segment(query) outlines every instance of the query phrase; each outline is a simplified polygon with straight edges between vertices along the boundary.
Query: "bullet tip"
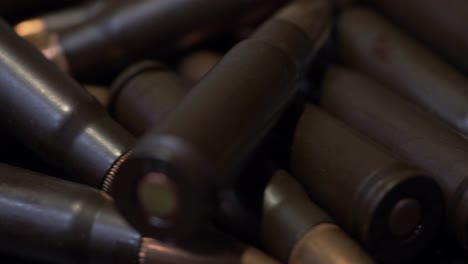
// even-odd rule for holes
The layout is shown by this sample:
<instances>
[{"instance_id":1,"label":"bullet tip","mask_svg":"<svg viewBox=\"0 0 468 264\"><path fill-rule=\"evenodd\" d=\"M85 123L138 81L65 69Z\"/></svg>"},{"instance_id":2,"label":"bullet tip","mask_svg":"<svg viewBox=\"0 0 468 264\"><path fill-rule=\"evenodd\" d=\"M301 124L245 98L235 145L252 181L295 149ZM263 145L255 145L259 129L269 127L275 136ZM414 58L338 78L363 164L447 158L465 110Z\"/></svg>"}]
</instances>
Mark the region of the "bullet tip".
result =
<instances>
[{"instance_id":1,"label":"bullet tip","mask_svg":"<svg viewBox=\"0 0 468 264\"><path fill-rule=\"evenodd\" d=\"M14 27L15 32L21 37L25 39L31 43L35 46L39 48L43 46L47 43L48 32L47 27L44 21L40 19L32 19L21 22Z\"/></svg>"}]
</instances>

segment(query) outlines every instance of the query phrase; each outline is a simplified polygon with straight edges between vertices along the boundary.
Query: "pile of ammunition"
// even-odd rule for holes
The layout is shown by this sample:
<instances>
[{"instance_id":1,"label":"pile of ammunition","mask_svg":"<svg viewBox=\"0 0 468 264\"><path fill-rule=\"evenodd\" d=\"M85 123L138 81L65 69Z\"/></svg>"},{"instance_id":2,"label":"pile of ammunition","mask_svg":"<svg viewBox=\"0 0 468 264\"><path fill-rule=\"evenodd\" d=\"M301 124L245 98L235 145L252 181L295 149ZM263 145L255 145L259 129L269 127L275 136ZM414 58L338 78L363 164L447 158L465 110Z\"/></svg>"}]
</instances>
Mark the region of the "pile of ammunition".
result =
<instances>
[{"instance_id":1,"label":"pile of ammunition","mask_svg":"<svg viewBox=\"0 0 468 264\"><path fill-rule=\"evenodd\" d=\"M134 1L114 0L17 0L0 2L0 237L0 263L181 264L187 263L268 264L280 263L303 264L402 264L407 263L448 264L468 263L468 1L396 0L138 0Z\"/></svg>"}]
</instances>

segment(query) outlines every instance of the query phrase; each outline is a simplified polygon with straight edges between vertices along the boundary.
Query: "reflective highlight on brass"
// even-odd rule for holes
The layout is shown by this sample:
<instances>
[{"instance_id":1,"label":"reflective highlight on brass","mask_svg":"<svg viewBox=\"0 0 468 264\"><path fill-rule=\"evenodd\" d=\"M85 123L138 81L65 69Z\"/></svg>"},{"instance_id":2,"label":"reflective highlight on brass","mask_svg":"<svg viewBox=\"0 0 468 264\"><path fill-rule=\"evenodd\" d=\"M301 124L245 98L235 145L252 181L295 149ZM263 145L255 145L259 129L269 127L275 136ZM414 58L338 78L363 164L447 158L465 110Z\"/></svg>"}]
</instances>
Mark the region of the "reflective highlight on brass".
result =
<instances>
[{"instance_id":1,"label":"reflective highlight on brass","mask_svg":"<svg viewBox=\"0 0 468 264\"><path fill-rule=\"evenodd\" d=\"M14 29L17 34L25 39L34 45L38 47L42 47L47 45L48 39L48 33L45 22L41 19L32 19L20 23L16 25Z\"/></svg>"}]
</instances>

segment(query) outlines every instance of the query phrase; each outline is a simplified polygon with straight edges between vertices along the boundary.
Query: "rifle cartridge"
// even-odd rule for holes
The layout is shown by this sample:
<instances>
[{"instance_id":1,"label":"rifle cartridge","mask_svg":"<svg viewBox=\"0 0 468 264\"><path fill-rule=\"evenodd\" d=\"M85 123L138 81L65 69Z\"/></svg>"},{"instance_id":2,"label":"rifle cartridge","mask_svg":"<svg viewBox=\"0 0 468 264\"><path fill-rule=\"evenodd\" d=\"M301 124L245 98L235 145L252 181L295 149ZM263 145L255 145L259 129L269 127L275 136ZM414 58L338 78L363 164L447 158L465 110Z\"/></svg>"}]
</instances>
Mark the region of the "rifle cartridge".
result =
<instances>
[{"instance_id":1,"label":"rifle cartridge","mask_svg":"<svg viewBox=\"0 0 468 264\"><path fill-rule=\"evenodd\" d=\"M277 15L263 24L252 37L236 45L223 58L189 93L179 105L156 127L148 132L139 142L126 162L122 164L116 175L113 187L119 196L116 200L116 204L128 221L138 230L144 234L150 234L164 240L180 240L192 237L204 222L212 209L215 195L219 189L233 181L249 156L276 121L295 93L294 83L300 75L308 58L328 34L330 26L329 3L325 1L296 1L279 11ZM163 207L151 201L161 196L167 201Z\"/></svg>"},{"instance_id":2,"label":"rifle cartridge","mask_svg":"<svg viewBox=\"0 0 468 264\"><path fill-rule=\"evenodd\" d=\"M376 259L385 262L407 261L418 253L433 239L440 229L443 210L442 194L438 185L422 171L418 170L395 158L383 148L367 139L317 107L309 104L302 115L297 127L292 146L292 166L294 174L305 186L311 197L348 231L365 245Z\"/></svg>"},{"instance_id":3,"label":"rifle cartridge","mask_svg":"<svg viewBox=\"0 0 468 264\"><path fill-rule=\"evenodd\" d=\"M448 231L463 247L467 248L468 234L468 178L466 174L468 170L468 144L465 138L458 134L452 129L429 114L421 110L368 77L352 71L340 68L334 68L328 72L323 85L321 105L344 121L383 145L409 162L425 170L441 187L446 202Z\"/></svg>"},{"instance_id":4,"label":"rifle cartridge","mask_svg":"<svg viewBox=\"0 0 468 264\"><path fill-rule=\"evenodd\" d=\"M372 5L390 17L397 23L409 31L427 44L445 58L466 73L468 73L468 35L465 24L468 24L468 2L463 0L447 0L443 1L431 0L411 0L413 1L397 0L390 1L382 0L366 0Z\"/></svg>"},{"instance_id":5,"label":"rifle cartridge","mask_svg":"<svg viewBox=\"0 0 468 264\"><path fill-rule=\"evenodd\" d=\"M75 180L96 187L109 185L113 175L113 167L122 156L132 147L134 138L111 118L97 101L73 80L44 58L40 53L14 33L4 22L0 21L0 98L0 116L5 122L4 127L21 142L50 164L55 165L68 173Z\"/></svg>"},{"instance_id":6,"label":"rifle cartridge","mask_svg":"<svg viewBox=\"0 0 468 264\"><path fill-rule=\"evenodd\" d=\"M214 230L206 234L207 239L200 239L209 244L209 249L188 250L167 245L150 238L143 238L122 219L115 209L112 199L104 193L92 188L50 177L22 169L0 164L0 205L2 209L0 213L1 218L0 229L2 236L0 240L0 250L4 253L44 262L65 264L74 263L136 263L140 264L165 263L207 263L252 264L256 263L269 264L279 263L254 248L243 245Z\"/></svg>"},{"instance_id":7,"label":"rifle cartridge","mask_svg":"<svg viewBox=\"0 0 468 264\"><path fill-rule=\"evenodd\" d=\"M342 59L348 64L369 74L403 96L408 98L426 110L437 116L468 136L468 79L454 68L443 61L430 51L424 47L379 15L367 9L361 8L354 8L344 12L339 19L337 32L338 46Z\"/></svg>"}]
</instances>

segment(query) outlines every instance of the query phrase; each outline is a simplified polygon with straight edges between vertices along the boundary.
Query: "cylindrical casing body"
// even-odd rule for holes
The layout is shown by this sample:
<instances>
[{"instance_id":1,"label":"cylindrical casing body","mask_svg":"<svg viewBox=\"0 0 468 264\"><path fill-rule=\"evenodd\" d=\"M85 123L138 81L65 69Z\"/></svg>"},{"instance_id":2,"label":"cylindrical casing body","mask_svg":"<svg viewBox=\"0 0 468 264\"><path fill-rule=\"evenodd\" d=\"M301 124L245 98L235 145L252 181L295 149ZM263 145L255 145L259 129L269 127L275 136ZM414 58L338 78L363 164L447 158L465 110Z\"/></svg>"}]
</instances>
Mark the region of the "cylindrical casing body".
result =
<instances>
[{"instance_id":1,"label":"cylindrical casing body","mask_svg":"<svg viewBox=\"0 0 468 264\"><path fill-rule=\"evenodd\" d=\"M46 59L35 49L15 34L5 23L0 21L0 117L3 121L4 127L14 135L26 146L33 150L47 161L62 168L80 182L97 187L101 185L106 174L116 160L133 145L133 137L115 122L110 117L98 102L72 79L64 74Z\"/></svg>"},{"instance_id":2,"label":"cylindrical casing body","mask_svg":"<svg viewBox=\"0 0 468 264\"><path fill-rule=\"evenodd\" d=\"M262 242L270 252L283 261L293 264L309 263L326 264L324 263L369 264L374 263L372 259L351 239L314 203L310 200L301 186L286 172L282 170L275 171L264 192L263 199L263 207L261 231Z\"/></svg>"},{"instance_id":3,"label":"cylindrical casing body","mask_svg":"<svg viewBox=\"0 0 468 264\"><path fill-rule=\"evenodd\" d=\"M152 264L156 263L167 264L177 264L181 263L192 264L279 264L279 262L255 248L244 245L221 233L211 231L206 233L199 239L200 241L197 249L184 249L168 246L168 245L149 238L144 238L140 255L140 260L139 264Z\"/></svg>"},{"instance_id":4,"label":"cylindrical casing body","mask_svg":"<svg viewBox=\"0 0 468 264\"><path fill-rule=\"evenodd\" d=\"M372 11L362 8L354 8L346 11L341 15L338 25L338 46L342 59L349 65L357 68L367 73L409 99L440 118L459 130L468 136L468 78L410 37L382 17ZM464 50L468 52L468 41L466 47L457 51L461 52ZM441 41L447 43L455 43L445 38ZM437 26L437 22L433 21L429 23ZM427 22L425 26L434 32L432 27L427 27ZM440 6L446 3L440 2ZM402 2L398 0L394 2Z\"/></svg>"},{"instance_id":5,"label":"cylindrical casing body","mask_svg":"<svg viewBox=\"0 0 468 264\"><path fill-rule=\"evenodd\" d=\"M68 264L73 263L103 264L112 263L138 264L173 263L251 264L255 263L268 264L279 264L275 260L254 248L241 244L218 232L211 231L204 236L203 243L197 250L179 248L147 238L141 239L140 235L125 222L115 209L112 199L104 193L88 187L17 168L0 164L0 205L2 209L0 213L2 220L0 224L0 251L5 254L20 256L25 259L50 263Z\"/></svg>"},{"instance_id":6,"label":"cylindrical casing body","mask_svg":"<svg viewBox=\"0 0 468 264\"><path fill-rule=\"evenodd\" d=\"M414 0L410 1L402 0L394 0L390 1L384 0L365 0L390 17L396 22L426 43L440 54L445 57L452 63L459 67L466 73L468 72L468 33L466 29L468 22L468 2L464 0L447 0L443 1L435 0Z\"/></svg>"},{"instance_id":7,"label":"cylindrical casing body","mask_svg":"<svg viewBox=\"0 0 468 264\"><path fill-rule=\"evenodd\" d=\"M366 264L373 262L343 231L339 229L321 209L310 200L300 185L285 171L275 169L263 195L263 218L252 220L261 222L261 239L271 254L286 262L290 259L289 263L306 263L315 259L319 263L331 263L338 259L344 263ZM138 133L143 132L150 127L152 121L155 125L182 100L182 96L188 92L187 86L178 75L157 63L143 62L131 67L120 76L113 87L114 91L113 95L114 115L122 122L129 122L128 130ZM229 215L234 212L223 211L223 218L238 218L239 216ZM269 166L263 163L257 166L262 170L269 170ZM247 173L254 175L257 169ZM253 223L234 223L244 225ZM289 257L293 251L295 256ZM176 92L177 96L173 96Z\"/></svg>"},{"instance_id":8,"label":"cylindrical casing body","mask_svg":"<svg viewBox=\"0 0 468 264\"><path fill-rule=\"evenodd\" d=\"M124 1L120 0L88 0L83 3L79 5L73 6L66 9L54 11L54 12L47 13L37 18L44 21L48 32L60 32L80 25L102 14L111 9L115 6L121 5Z\"/></svg>"},{"instance_id":9,"label":"cylindrical casing body","mask_svg":"<svg viewBox=\"0 0 468 264\"><path fill-rule=\"evenodd\" d=\"M55 11L41 15L41 16L26 20L16 25L15 30L17 34L26 39L38 48L44 48L52 42L61 31L69 29L84 23L109 9L113 6L119 5L123 1L117 0L89 0L81 4L64 9Z\"/></svg>"},{"instance_id":10,"label":"cylindrical casing body","mask_svg":"<svg viewBox=\"0 0 468 264\"><path fill-rule=\"evenodd\" d=\"M323 90L321 105L349 124L353 126L387 147L409 162L427 171L431 177L437 181L443 190L447 206L448 225L463 246L467 249L468 233L468 179L467 175L468 167L468 143L463 137L457 134L447 126L390 91L372 80L360 74L344 69L335 68L328 73L322 88Z\"/></svg>"},{"instance_id":11,"label":"cylindrical casing body","mask_svg":"<svg viewBox=\"0 0 468 264\"><path fill-rule=\"evenodd\" d=\"M130 67L122 73L112 85L112 96L110 109L111 115L133 134L139 136L143 135L149 128L157 126L169 113L175 109L189 91L190 84L179 76L176 72L171 71L168 67L160 63L151 61L143 61Z\"/></svg>"},{"instance_id":12,"label":"cylindrical casing body","mask_svg":"<svg viewBox=\"0 0 468 264\"><path fill-rule=\"evenodd\" d=\"M0 224L0 250L7 254L53 263L137 263L138 253L140 242L140 236L118 215L110 198L97 190L84 186L13 167L0 164L0 208L0 216L2 220Z\"/></svg>"},{"instance_id":13,"label":"cylindrical casing body","mask_svg":"<svg viewBox=\"0 0 468 264\"><path fill-rule=\"evenodd\" d=\"M375 257L386 262L396 262L409 259L424 248L437 233L440 227L443 209L443 202L440 189L434 181L426 176L424 172L415 169L396 159L379 146L369 141L339 121L313 105L307 105L297 127L292 146L292 165L295 175L306 187L312 198L349 232L361 240Z\"/></svg>"},{"instance_id":14,"label":"cylindrical casing body","mask_svg":"<svg viewBox=\"0 0 468 264\"><path fill-rule=\"evenodd\" d=\"M327 1L298 1L287 7L267 22L250 38L238 44L191 90L178 107L144 137L140 141L127 161L122 166L118 172L114 186L114 190L119 193L117 204L129 222L144 234L151 234L163 239L187 237L189 232L197 230L211 206L210 200L217 189L231 181L242 167L245 161L265 134L275 123L277 119L295 93L294 84L301 72L308 56L328 32L329 26L329 5ZM145 178L155 175L166 178L164 185L171 187L177 206L172 212L170 217L164 220L147 211L139 199L137 189L148 186ZM120 197L124 191L126 196Z\"/></svg>"},{"instance_id":15,"label":"cylindrical casing body","mask_svg":"<svg viewBox=\"0 0 468 264\"><path fill-rule=\"evenodd\" d=\"M210 0L161 0L157 1L127 1L110 9L84 24L65 31L60 34L59 44L69 67L70 72L77 75L88 74L101 69L117 70L149 53L160 55L196 44L215 31L231 26L244 14L265 5L272 5L271 1L263 0L232 0L224 1ZM274 3L278 5L284 2L283 0L275 0Z\"/></svg>"}]
</instances>

